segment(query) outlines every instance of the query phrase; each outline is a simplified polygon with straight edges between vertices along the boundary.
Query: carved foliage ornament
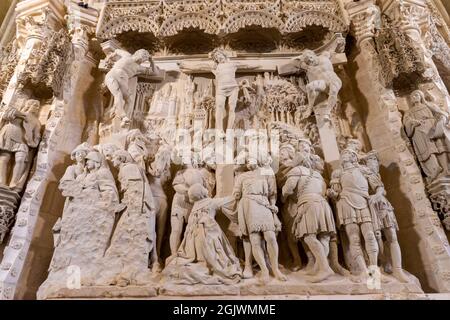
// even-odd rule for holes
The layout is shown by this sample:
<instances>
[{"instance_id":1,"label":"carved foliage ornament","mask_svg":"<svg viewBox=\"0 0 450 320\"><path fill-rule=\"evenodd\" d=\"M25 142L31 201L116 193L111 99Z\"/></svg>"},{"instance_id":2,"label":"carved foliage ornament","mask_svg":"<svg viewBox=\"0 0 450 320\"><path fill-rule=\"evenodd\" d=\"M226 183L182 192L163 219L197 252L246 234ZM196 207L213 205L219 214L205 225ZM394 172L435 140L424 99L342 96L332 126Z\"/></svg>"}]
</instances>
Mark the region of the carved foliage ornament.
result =
<instances>
[{"instance_id":1,"label":"carved foliage ornament","mask_svg":"<svg viewBox=\"0 0 450 320\"><path fill-rule=\"evenodd\" d=\"M129 31L146 32L151 32L156 36L164 37L173 36L188 28L198 28L209 34L225 34L234 33L245 27L256 25L266 28L275 28L284 33L297 32L308 26L315 25L322 26L333 32L345 32L347 27L336 1L314 1L316 2L283 0L273 1L242 1L237 2L228 0L204 1L149 1L130 3L114 1L106 3L104 9L103 17L99 24L97 36L102 39L113 38L121 33Z\"/></svg>"},{"instance_id":2,"label":"carved foliage ornament","mask_svg":"<svg viewBox=\"0 0 450 320\"><path fill-rule=\"evenodd\" d=\"M66 31L62 29L58 32L53 34L48 42L43 42L40 48L33 53L33 59L29 59L24 72L19 75L19 83L24 86L31 85L35 87L38 86L37 90L41 90L44 94L50 90L51 90L56 97L61 93L63 85L64 77L68 58L71 52L71 43L70 38Z\"/></svg>"},{"instance_id":3,"label":"carved foliage ornament","mask_svg":"<svg viewBox=\"0 0 450 320\"><path fill-rule=\"evenodd\" d=\"M407 35L387 19L384 17L383 26L375 39L376 46L380 62L382 66L380 70L380 79L385 87L391 87L396 79L403 74L409 75L413 75L414 73L421 74L425 71L425 63L419 49Z\"/></svg>"}]
</instances>

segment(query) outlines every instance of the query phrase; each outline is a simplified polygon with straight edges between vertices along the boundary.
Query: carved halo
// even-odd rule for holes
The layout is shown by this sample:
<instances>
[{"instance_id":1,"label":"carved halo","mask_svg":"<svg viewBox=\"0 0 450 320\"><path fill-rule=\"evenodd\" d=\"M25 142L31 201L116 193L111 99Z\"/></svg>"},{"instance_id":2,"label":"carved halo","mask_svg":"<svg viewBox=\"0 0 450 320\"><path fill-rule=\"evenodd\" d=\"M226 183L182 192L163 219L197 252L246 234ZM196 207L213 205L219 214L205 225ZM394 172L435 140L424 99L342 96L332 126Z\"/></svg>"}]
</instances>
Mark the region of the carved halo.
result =
<instances>
[{"instance_id":1,"label":"carved halo","mask_svg":"<svg viewBox=\"0 0 450 320\"><path fill-rule=\"evenodd\" d=\"M211 17L204 14L190 12L177 15L164 21L160 29L160 36L166 37L173 36L179 33L180 31L191 28L197 28L203 30L208 34L218 34L220 29L220 23L215 19Z\"/></svg>"},{"instance_id":2,"label":"carved halo","mask_svg":"<svg viewBox=\"0 0 450 320\"><path fill-rule=\"evenodd\" d=\"M116 19L110 21L106 24L98 31L97 36L102 39L110 39L115 37L120 34L131 31L142 33L151 33L157 36L158 32L158 27L154 20L151 18L143 16L123 16Z\"/></svg>"},{"instance_id":3,"label":"carved halo","mask_svg":"<svg viewBox=\"0 0 450 320\"><path fill-rule=\"evenodd\" d=\"M293 15L287 20L283 32L286 33L293 33L302 31L306 27L314 25L325 27L334 33L344 33L348 31L348 27L343 20L336 16L332 14L326 12L318 11L305 11Z\"/></svg>"},{"instance_id":4,"label":"carved halo","mask_svg":"<svg viewBox=\"0 0 450 320\"><path fill-rule=\"evenodd\" d=\"M279 30L282 28L283 24L282 20L275 16L268 13L263 12L259 11L244 11L246 12L241 12L230 17L227 20L223 25L223 28L226 34L238 32L239 30L249 26L255 25L260 26L263 28L274 28Z\"/></svg>"}]
</instances>

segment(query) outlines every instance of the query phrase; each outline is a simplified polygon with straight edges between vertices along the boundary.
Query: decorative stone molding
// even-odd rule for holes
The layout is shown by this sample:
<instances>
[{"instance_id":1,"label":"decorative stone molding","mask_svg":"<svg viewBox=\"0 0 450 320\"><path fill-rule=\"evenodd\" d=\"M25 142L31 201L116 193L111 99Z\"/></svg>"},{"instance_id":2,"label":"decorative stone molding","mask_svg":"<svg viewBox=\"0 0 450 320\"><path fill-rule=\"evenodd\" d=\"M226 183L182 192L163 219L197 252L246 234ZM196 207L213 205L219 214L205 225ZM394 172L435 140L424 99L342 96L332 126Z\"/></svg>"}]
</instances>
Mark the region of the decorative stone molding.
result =
<instances>
[{"instance_id":1,"label":"decorative stone molding","mask_svg":"<svg viewBox=\"0 0 450 320\"><path fill-rule=\"evenodd\" d=\"M272 1L267 0L257 1L246 1L218 0L213 2L195 1L186 2L165 0L161 1L148 0L134 3L126 3L117 1L105 3L101 15L97 30L97 36L104 40L113 38L126 31L149 32L161 38L173 36L184 30L191 28L198 28L208 34L225 35L236 32L243 28L250 26L259 26L263 28L273 28L283 33L294 33L303 30L306 26L315 25L321 26L334 33L344 33L347 29L343 14L338 1L317 1L313 2L305 1L282 0Z\"/></svg>"}]
</instances>

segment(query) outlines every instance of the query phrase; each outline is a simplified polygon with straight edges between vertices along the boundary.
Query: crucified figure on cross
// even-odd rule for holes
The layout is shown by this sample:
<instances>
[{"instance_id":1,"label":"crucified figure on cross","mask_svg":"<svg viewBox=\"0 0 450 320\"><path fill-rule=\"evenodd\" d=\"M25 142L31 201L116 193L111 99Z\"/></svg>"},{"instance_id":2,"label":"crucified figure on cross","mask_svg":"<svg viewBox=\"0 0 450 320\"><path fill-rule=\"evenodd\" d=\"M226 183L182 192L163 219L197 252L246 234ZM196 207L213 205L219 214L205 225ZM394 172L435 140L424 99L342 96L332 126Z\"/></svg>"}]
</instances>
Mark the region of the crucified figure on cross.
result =
<instances>
[{"instance_id":1,"label":"crucified figure on cross","mask_svg":"<svg viewBox=\"0 0 450 320\"><path fill-rule=\"evenodd\" d=\"M236 79L236 72L241 70L254 71L260 68L259 66L251 66L230 60L229 54L225 50L218 48L208 54L213 61L213 64L207 63L199 63L189 67L189 62L183 62L179 63L180 71L187 73L192 73L211 72L215 75L216 81L216 98L215 121L215 129L224 130L223 124L227 105L228 103L228 117L226 129L233 129L235 118L235 112L239 91L239 85Z\"/></svg>"}]
</instances>

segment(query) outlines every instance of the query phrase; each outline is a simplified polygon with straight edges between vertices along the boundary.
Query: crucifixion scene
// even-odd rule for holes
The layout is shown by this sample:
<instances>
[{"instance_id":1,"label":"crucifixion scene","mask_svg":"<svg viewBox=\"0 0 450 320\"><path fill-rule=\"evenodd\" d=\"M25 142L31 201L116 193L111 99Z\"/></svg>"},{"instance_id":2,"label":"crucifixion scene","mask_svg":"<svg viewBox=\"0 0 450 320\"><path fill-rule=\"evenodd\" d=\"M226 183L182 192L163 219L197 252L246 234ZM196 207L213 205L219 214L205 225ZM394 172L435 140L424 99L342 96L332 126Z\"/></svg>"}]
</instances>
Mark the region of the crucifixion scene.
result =
<instances>
[{"instance_id":1,"label":"crucifixion scene","mask_svg":"<svg viewBox=\"0 0 450 320\"><path fill-rule=\"evenodd\" d=\"M328 0L306 1L282 0L155 0L121 1L12 0L0 31L0 154L0 300L41 299L202 299L303 299L450 299L450 81L449 18L442 0Z\"/></svg>"}]
</instances>

